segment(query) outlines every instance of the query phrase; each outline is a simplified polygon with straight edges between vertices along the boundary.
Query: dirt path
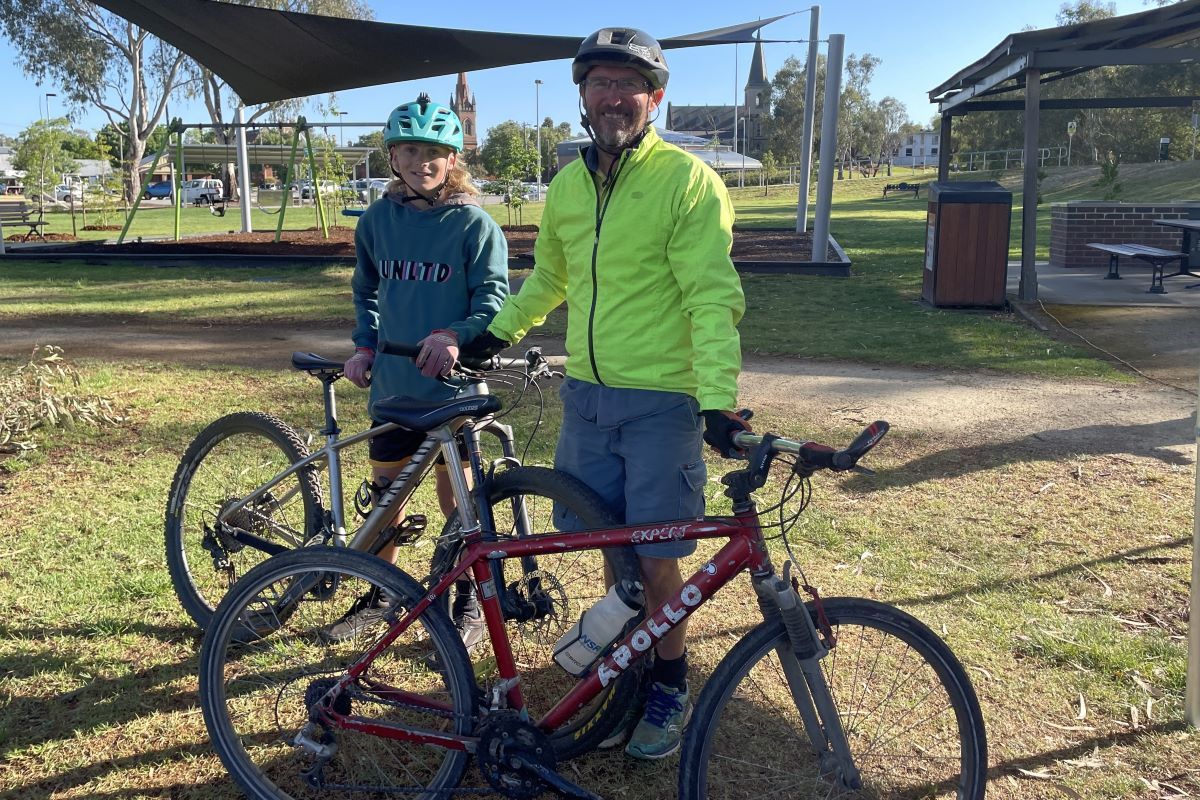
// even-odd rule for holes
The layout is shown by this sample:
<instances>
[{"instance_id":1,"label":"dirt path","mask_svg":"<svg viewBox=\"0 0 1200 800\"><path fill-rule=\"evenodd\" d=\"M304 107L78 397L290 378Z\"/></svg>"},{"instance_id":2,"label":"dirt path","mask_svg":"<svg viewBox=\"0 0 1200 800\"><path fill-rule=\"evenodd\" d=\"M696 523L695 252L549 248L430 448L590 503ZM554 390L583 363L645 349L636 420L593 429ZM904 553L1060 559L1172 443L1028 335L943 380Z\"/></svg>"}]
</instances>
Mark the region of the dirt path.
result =
<instances>
[{"instance_id":1,"label":"dirt path","mask_svg":"<svg viewBox=\"0 0 1200 800\"><path fill-rule=\"evenodd\" d=\"M886 419L898 426L935 434L962 445L1030 440L1038 446L1062 453L1106 452L1151 455L1179 464L1193 463L1195 451L1193 423L1197 399L1189 392L1149 382L1121 385L1093 382L1072 382L996 374L870 366L799 359L748 358L742 376L742 402L749 407L780 412L799 409L812 416L828 415L832 425ZM0 355L22 357L39 343L60 345L71 359L125 359L137 361L258 366L285 365L292 350L309 350L334 358L350 349L345 329L298 329L263 326L208 327L148 325L134 319L123 323L43 325L0 324ZM561 341L542 340L547 353L562 353Z\"/></svg>"}]
</instances>

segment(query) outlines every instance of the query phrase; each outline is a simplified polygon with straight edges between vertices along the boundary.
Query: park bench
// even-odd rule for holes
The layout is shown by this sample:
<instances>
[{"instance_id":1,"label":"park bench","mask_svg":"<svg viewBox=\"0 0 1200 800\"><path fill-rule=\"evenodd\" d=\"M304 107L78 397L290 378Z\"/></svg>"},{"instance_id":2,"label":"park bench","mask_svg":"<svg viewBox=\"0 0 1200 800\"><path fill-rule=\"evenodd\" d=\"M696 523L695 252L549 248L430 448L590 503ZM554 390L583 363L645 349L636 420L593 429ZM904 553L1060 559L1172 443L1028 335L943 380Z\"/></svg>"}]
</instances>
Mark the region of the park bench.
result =
<instances>
[{"instance_id":1,"label":"park bench","mask_svg":"<svg viewBox=\"0 0 1200 800\"><path fill-rule=\"evenodd\" d=\"M919 197L919 191L923 184L902 182L893 184L886 184L883 190L883 196L886 197L889 192L894 192L899 191L903 192L912 191L915 197Z\"/></svg>"},{"instance_id":2,"label":"park bench","mask_svg":"<svg viewBox=\"0 0 1200 800\"><path fill-rule=\"evenodd\" d=\"M1100 243L1088 243L1087 246L1109 254L1109 272L1104 276L1106 280L1121 279L1118 262L1121 256L1131 257L1152 264L1152 286L1147 291L1151 293L1166 293L1163 283L1163 271L1166 264L1172 261L1186 259L1187 253L1144 245L1129 243L1120 244ZM1192 274L1181 268L1179 272L1173 274Z\"/></svg>"},{"instance_id":3,"label":"park bench","mask_svg":"<svg viewBox=\"0 0 1200 800\"><path fill-rule=\"evenodd\" d=\"M0 201L0 223L3 227L22 226L29 228L22 240L27 241L35 234L44 239L44 235L40 229L46 224L43 220L29 218L35 211L23 202L6 202Z\"/></svg>"}]
</instances>

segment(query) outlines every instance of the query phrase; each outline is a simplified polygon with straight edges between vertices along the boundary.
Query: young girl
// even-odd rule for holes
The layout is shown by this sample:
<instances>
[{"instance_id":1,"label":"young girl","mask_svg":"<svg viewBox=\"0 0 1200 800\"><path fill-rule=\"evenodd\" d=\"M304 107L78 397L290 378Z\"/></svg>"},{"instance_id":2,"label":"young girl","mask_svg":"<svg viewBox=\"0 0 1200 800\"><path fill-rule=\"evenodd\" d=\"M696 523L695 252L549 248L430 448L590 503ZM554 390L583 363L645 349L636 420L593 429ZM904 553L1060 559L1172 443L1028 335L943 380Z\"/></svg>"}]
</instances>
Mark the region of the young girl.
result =
<instances>
[{"instance_id":1,"label":"young girl","mask_svg":"<svg viewBox=\"0 0 1200 800\"><path fill-rule=\"evenodd\" d=\"M464 132L456 113L421 94L416 101L401 105L391 113L383 133L394 180L361 217L355 235L357 266L351 283L357 323L352 335L356 353L345 363L345 375L355 386L370 387L370 404L389 396L434 400L450 398L455 390L435 379L449 372L461 348L484 331L508 294L507 245L499 226L479 207L469 173L459 164ZM424 439L424 433L398 430L369 440L373 482L378 488L397 475ZM327 639L340 640L385 617L389 601L374 591L359 599L342 619L323 630ZM482 619L467 580L457 596L453 615L469 647L483 637ZM376 353L378 341L417 342L422 348L416 360ZM439 506L447 518L455 507L445 466L441 463L435 470ZM391 545L379 554L394 563L397 553ZM402 507L394 519L402 519Z\"/></svg>"}]
</instances>

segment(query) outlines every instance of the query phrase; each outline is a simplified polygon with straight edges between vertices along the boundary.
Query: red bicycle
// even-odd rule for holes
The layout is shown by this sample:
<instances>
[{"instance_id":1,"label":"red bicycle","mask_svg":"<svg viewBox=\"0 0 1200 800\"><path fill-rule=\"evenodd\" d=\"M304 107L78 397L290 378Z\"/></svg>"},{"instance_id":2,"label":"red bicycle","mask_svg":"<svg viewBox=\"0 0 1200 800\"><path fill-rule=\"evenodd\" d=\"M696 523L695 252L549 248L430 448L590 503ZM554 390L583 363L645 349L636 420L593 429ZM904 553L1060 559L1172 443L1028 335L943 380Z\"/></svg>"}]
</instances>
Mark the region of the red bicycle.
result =
<instances>
[{"instance_id":1,"label":"red bicycle","mask_svg":"<svg viewBox=\"0 0 1200 800\"><path fill-rule=\"evenodd\" d=\"M335 793L434 798L488 790L523 799L550 791L566 797L597 797L559 771L560 760L592 747L610 733L637 695L641 662L653 645L742 571L748 571L764 619L734 646L705 684L683 744L679 780L680 798L791 796L818 797L983 798L987 763L984 722L969 677L950 650L928 627L899 609L861 598L824 599L790 577L790 562L777 574L753 493L764 486L771 466L785 462L790 470L776 524L791 557L786 533L811 499L810 476L820 469L850 470L887 433L887 423L875 422L846 449L742 433L736 441L750 452L748 465L723 477L733 514L625 527L602 523L581 533L550 532L517 538L496 529L487 502L476 502L479 522L456 529L457 565L422 582L375 557L346 549L308 548L280 554L255 567L228 592L205 635L200 664L200 692L204 717L215 749L239 786L252 798L317 797ZM541 614L561 613L554 600L562 582L538 567L539 559L603 552L614 580L636 580L636 561L628 547L645 541L714 539L729 541L689 579L671 601L636 618L579 679L544 661L529 666L514 656L510 614L523 612L536 626ZM456 578L469 572L477 583L491 640L491 656L472 664L444 609ZM385 621L356 639L327 643L316 633L352 599L374 585L393 603ZM516 467L483 479L474 496L486 499L492 480L527 485L523 471L548 476L576 507L603 509L582 485L552 470ZM475 786L460 786L473 755ZM566 686L565 692L546 693L545 685ZM480 686L476 673L494 674Z\"/></svg>"}]
</instances>

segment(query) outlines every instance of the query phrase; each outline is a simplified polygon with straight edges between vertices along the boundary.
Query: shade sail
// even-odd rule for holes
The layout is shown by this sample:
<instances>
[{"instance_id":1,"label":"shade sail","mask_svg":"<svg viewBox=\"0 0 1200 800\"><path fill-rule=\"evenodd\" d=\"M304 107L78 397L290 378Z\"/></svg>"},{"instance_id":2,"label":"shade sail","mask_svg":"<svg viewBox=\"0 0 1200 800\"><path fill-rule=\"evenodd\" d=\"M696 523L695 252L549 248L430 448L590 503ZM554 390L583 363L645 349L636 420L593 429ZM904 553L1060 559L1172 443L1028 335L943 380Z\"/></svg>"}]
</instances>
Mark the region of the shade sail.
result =
<instances>
[{"instance_id":1,"label":"shade sail","mask_svg":"<svg viewBox=\"0 0 1200 800\"><path fill-rule=\"evenodd\" d=\"M170 43L225 80L247 105L473 70L574 57L583 36L549 36L425 27L288 12L206 0L93 0L98 4ZM716 44L753 42L753 32L783 17L779 16L659 41L665 49Z\"/></svg>"}]
</instances>

